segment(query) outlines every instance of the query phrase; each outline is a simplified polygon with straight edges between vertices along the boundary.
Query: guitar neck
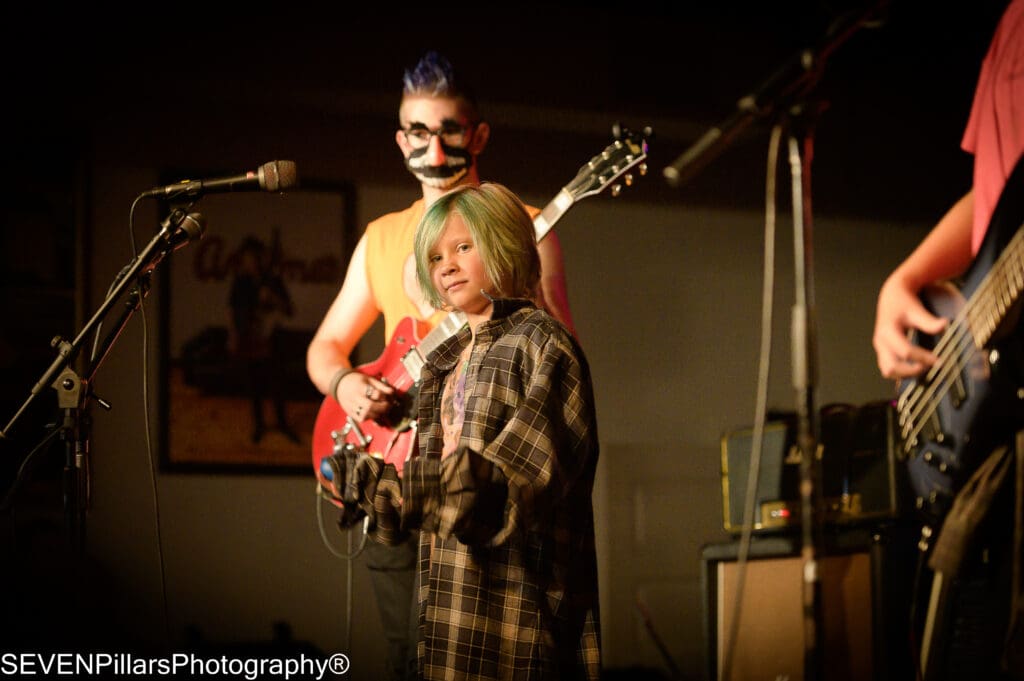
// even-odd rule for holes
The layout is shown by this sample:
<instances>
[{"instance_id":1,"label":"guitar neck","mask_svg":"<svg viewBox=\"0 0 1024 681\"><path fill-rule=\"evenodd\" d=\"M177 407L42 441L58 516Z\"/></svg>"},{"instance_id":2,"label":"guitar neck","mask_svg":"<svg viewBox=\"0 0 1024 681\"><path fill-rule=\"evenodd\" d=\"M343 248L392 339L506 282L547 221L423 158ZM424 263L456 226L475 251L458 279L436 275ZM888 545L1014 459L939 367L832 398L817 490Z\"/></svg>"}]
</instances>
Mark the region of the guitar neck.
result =
<instances>
[{"instance_id":1,"label":"guitar neck","mask_svg":"<svg viewBox=\"0 0 1024 681\"><path fill-rule=\"evenodd\" d=\"M432 330L423 338L417 346L412 348L400 359L411 379L416 383L420 380L423 365L426 357L446 340L457 333L467 322L465 314L460 311L454 311L448 315Z\"/></svg>"},{"instance_id":2,"label":"guitar neck","mask_svg":"<svg viewBox=\"0 0 1024 681\"><path fill-rule=\"evenodd\" d=\"M1017 299L1024 285L1021 275L1024 270L1024 225L1021 225L992 268L965 309L965 317L968 322L970 332L977 348L985 347L1004 318L1007 311Z\"/></svg>"},{"instance_id":3,"label":"guitar neck","mask_svg":"<svg viewBox=\"0 0 1024 681\"><path fill-rule=\"evenodd\" d=\"M538 243L548 234L555 225L574 203L575 199L567 188L563 188L547 205L536 217L533 222Z\"/></svg>"}]
</instances>

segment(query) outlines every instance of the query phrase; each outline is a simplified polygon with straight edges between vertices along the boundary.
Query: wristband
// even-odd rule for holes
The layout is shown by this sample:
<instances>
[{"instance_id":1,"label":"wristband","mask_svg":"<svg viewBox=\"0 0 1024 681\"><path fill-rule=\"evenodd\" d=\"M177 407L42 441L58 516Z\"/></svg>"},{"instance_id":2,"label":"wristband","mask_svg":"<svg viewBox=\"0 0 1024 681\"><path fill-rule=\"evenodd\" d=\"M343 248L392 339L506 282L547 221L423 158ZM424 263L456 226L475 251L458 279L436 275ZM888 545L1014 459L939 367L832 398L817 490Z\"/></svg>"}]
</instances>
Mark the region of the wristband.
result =
<instances>
[{"instance_id":1,"label":"wristband","mask_svg":"<svg viewBox=\"0 0 1024 681\"><path fill-rule=\"evenodd\" d=\"M338 402L338 399L336 394L337 388L341 380L347 375L355 370L352 368L346 367L342 367L335 373L330 382L328 394Z\"/></svg>"}]
</instances>

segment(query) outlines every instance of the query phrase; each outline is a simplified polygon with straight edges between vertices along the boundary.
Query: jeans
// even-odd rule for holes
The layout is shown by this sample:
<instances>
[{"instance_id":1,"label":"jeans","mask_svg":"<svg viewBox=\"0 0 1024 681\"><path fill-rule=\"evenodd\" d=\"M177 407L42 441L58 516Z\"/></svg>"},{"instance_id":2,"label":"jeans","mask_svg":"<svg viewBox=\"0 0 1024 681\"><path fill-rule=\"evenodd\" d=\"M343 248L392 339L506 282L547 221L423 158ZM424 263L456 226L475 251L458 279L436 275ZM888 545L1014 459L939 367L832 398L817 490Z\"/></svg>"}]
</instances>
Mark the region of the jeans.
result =
<instances>
[{"instance_id":1,"label":"jeans","mask_svg":"<svg viewBox=\"0 0 1024 681\"><path fill-rule=\"evenodd\" d=\"M416 586L419 533L415 532L407 541L395 546L388 546L372 540L367 541L364 552L387 644L387 680L392 681L404 681L415 679L417 674L418 606Z\"/></svg>"}]
</instances>

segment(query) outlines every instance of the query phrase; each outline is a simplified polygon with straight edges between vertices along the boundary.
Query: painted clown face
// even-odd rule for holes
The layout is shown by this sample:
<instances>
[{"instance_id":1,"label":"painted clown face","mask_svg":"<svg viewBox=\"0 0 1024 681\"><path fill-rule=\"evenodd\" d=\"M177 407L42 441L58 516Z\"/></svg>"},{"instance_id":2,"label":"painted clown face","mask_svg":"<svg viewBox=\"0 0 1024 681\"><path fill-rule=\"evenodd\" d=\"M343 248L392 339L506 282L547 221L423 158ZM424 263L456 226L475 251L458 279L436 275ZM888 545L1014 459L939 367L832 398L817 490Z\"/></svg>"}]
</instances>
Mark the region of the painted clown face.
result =
<instances>
[{"instance_id":1,"label":"painted clown face","mask_svg":"<svg viewBox=\"0 0 1024 681\"><path fill-rule=\"evenodd\" d=\"M406 159L406 167L422 184L439 189L446 190L451 188L468 175L473 163L473 157L463 148L451 147L442 143L438 145L439 149L433 150L429 148L435 144L431 141L427 146L413 151Z\"/></svg>"},{"instance_id":2,"label":"painted clown face","mask_svg":"<svg viewBox=\"0 0 1024 681\"><path fill-rule=\"evenodd\" d=\"M405 158L406 167L423 185L442 190L450 189L466 180L475 178L475 159L486 141L486 124L473 125L461 110L457 100L443 97L407 97L402 104L400 112L401 129L396 138Z\"/></svg>"}]
</instances>

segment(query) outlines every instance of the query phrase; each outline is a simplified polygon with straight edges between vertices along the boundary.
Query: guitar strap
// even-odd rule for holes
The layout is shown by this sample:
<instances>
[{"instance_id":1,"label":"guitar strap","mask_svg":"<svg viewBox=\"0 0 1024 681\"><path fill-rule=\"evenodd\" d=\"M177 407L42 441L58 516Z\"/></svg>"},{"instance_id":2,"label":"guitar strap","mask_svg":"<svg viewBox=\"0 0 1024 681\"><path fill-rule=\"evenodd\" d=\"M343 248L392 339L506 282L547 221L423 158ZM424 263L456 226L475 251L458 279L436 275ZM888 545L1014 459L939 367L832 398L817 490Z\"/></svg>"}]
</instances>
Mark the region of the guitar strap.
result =
<instances>
[{"instance_id":1,"label":"guitar strap","mask_svg":"<svg viewBox=\"0 0 1024 681\"><path fill-rule=\"evenodd\" d=\"M957 496L938 537L928 564L942 584L951 584L958 574L978 528L986 516L997 493L1010 478L1014 492L1011 542L1011 572L1009 588L1009 616L1002 653L1001 668L1011 674L1010 678L1024 680L1024 580L1022 569L1024 546L1024 430L1018 432L1014 445L998 447L978 468ZM939 596L940 603L933 603L931 611L944 609L946 596ZM925 662L925 671L932 665ZM935 678L926 672L925 678ZM932 655L925 649L926 658ZM946 594L946 590L940 588L940 593Z\"/></svg>"},{"instance_id":2,"label":"guitar strap","mask_svg":"<svg viewBox=\"0 0 1024 681\"><path fill-rule=\"evenodd\" d=\"M943 524L928 564L933 571L942 573L946 579L955 579L977 529L987 514L997 493L1002 486L1013 467L1014 447L1004 445L996 449L977 469L958 494Z\"/></svg>"},{"instance_id":3,"label":"guitar strap","mask_svg":"<svg viewBox=\"0 0 1024 681\"><path fill-rule=\"evenodd\" d=\"M921 678L927 681L944 678L943 668L949 663L941 661L954 643L950 638L953 632L947 628L953 626L951 607L962 612L962 604L975 598L969 593L958 593L965 588L970 592L972 586L954 586L981 527L993 505L994 500L1013 469L1020 448L1009 444L996 448L975 471L957 495L934 544L928 565L934 574L931 594L921 649ZM957 646L964 657L960 664L978 654L977 642L967 637ZM1006 665L1011 651L1004 647L1001 665ZM998 635L1007 639L1014 630L1012 625ZM1009 615L1012 623L1017 605L1014 600ZM966 583L973 585L978 579L969 575ZM1013 567L1019 565L1019 557L1012 557ZM949 678L960 678L954 671ZM1011 585L1011 595L1017 588ZM969 624L968 631L975 631Z\"/></svg>"},{"instance_id":4,"label":"guitar strap","mask_svg":"<svg viewBox=\"0 0 1024 681\"><path fill-rule=\"evenodd\" d=\"M1013 559L1011 578L1011 604L1010 619L1003 654L1003 668L1009 672L1013 678L1024 680L1024 580L1021 567L1024 560L1024 430L1018 432L1016 443L1016 489L1014 506Z\"/></svg>"}]
</instances>

